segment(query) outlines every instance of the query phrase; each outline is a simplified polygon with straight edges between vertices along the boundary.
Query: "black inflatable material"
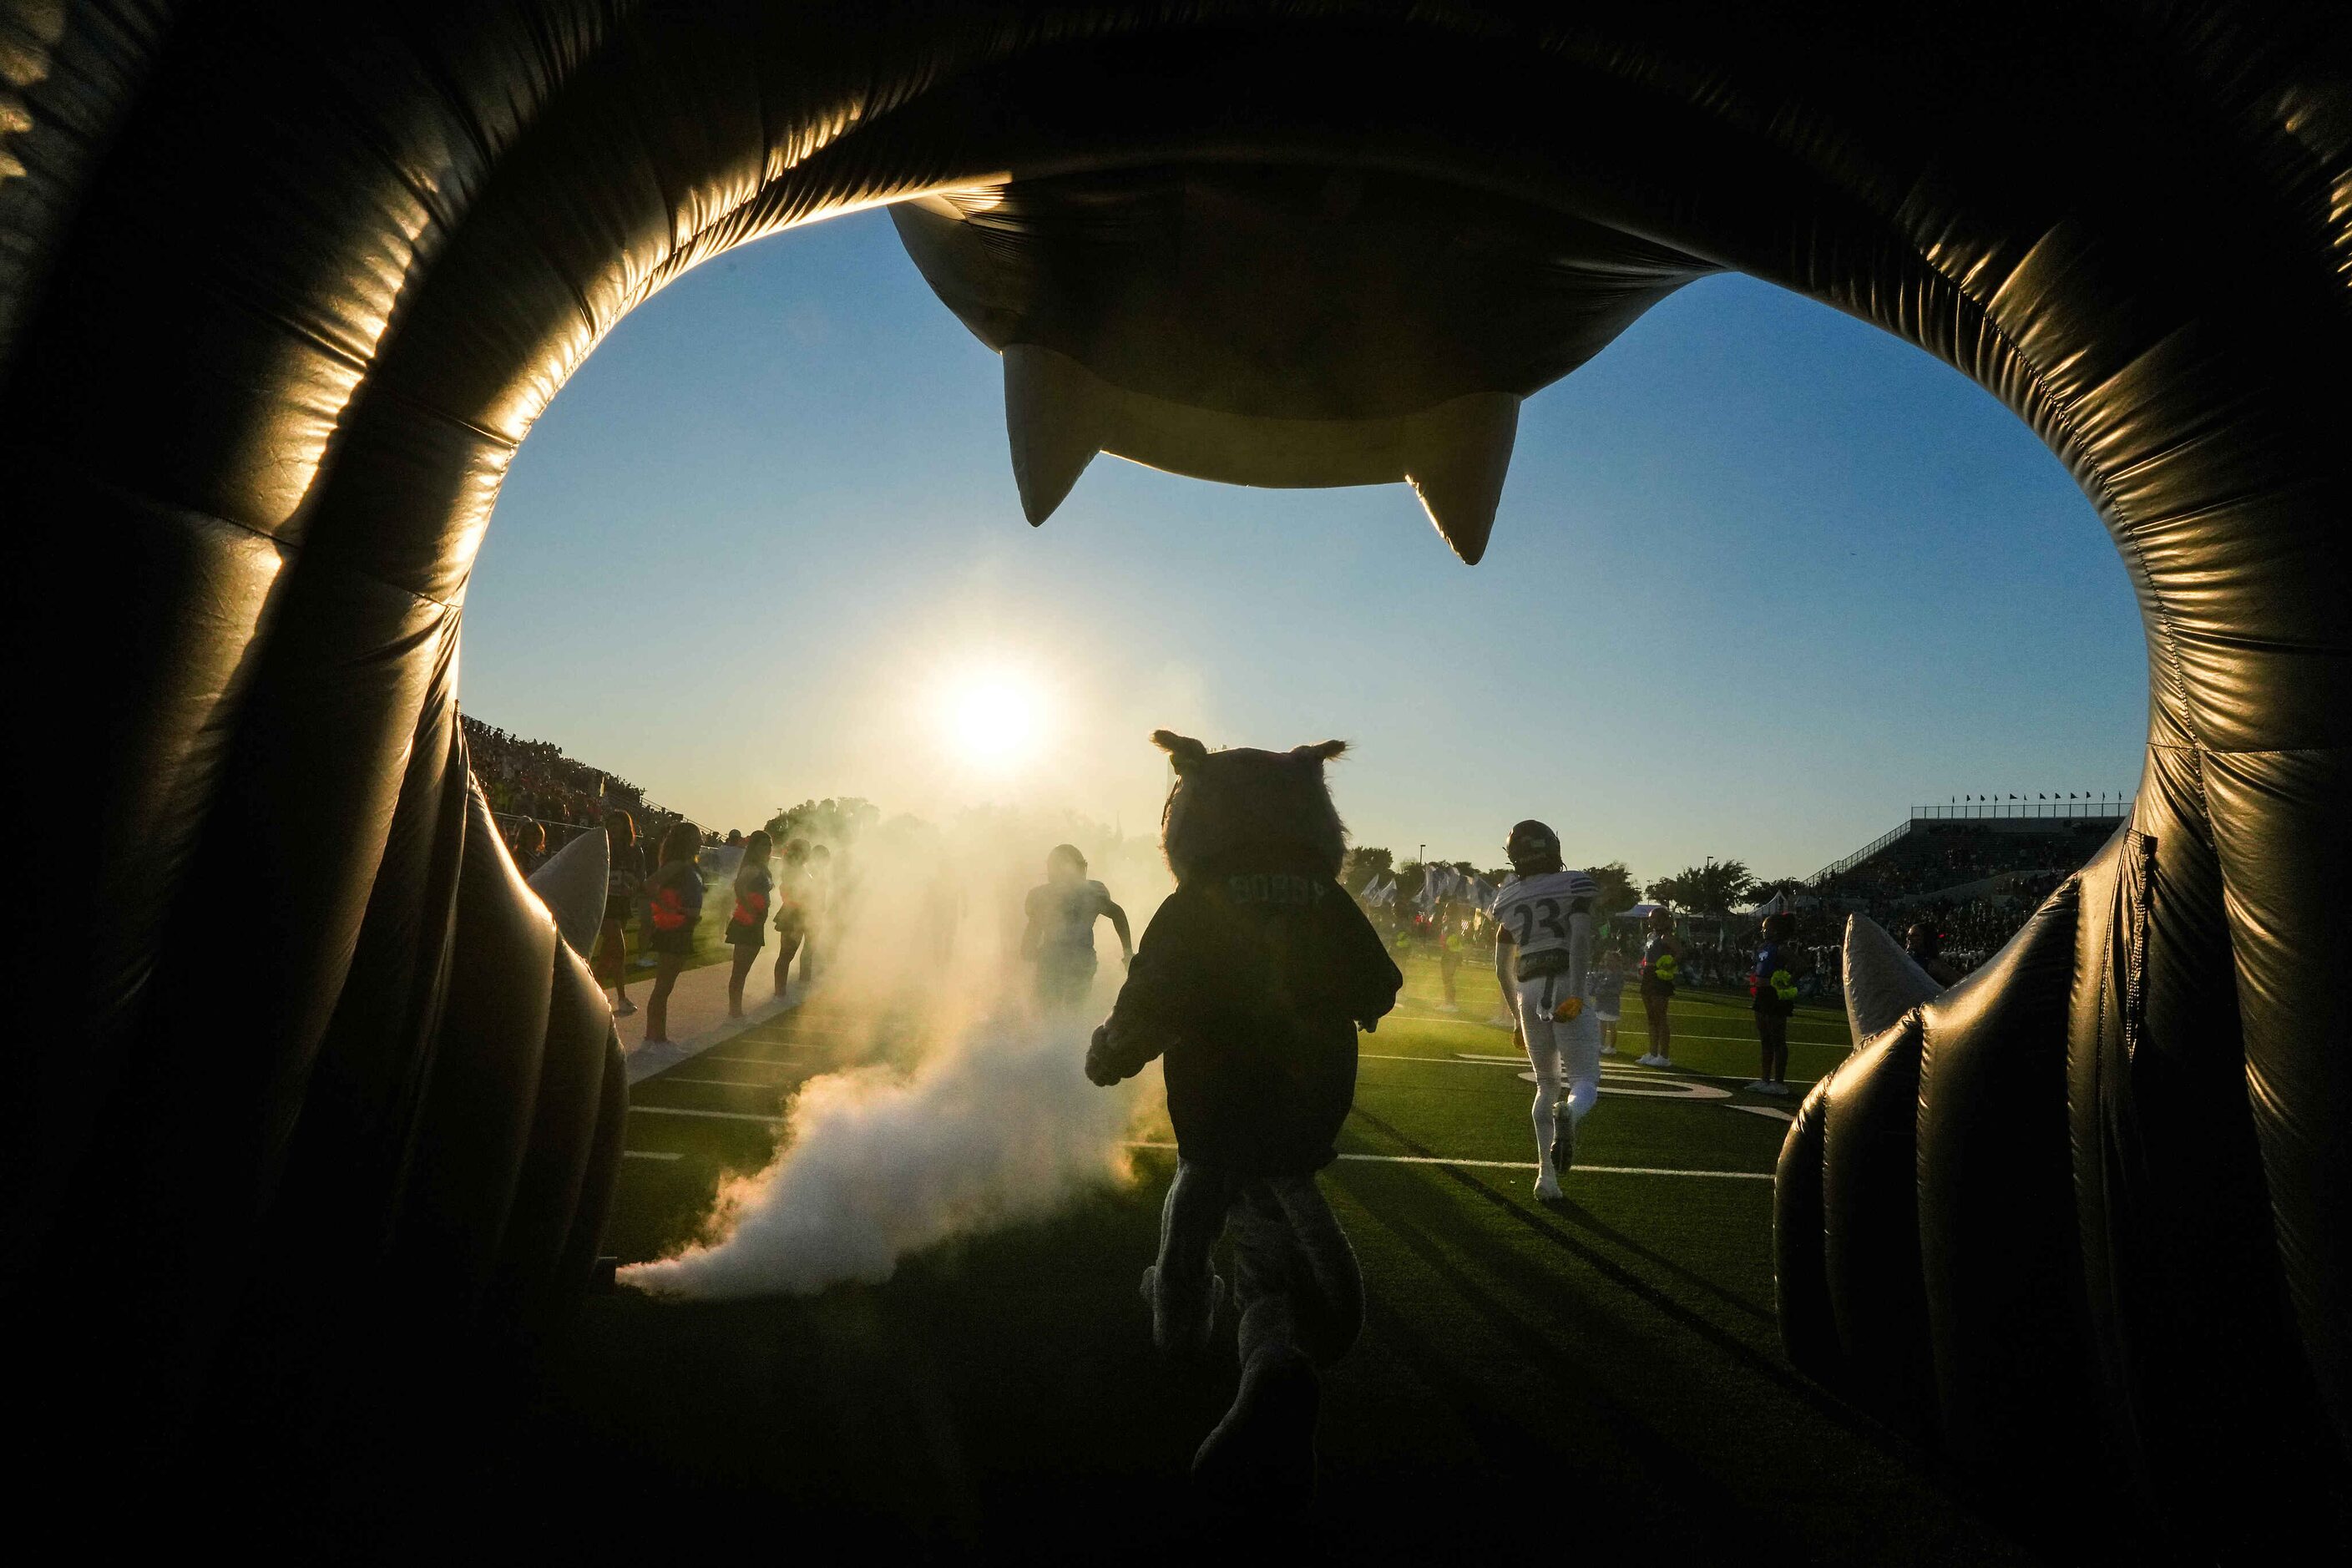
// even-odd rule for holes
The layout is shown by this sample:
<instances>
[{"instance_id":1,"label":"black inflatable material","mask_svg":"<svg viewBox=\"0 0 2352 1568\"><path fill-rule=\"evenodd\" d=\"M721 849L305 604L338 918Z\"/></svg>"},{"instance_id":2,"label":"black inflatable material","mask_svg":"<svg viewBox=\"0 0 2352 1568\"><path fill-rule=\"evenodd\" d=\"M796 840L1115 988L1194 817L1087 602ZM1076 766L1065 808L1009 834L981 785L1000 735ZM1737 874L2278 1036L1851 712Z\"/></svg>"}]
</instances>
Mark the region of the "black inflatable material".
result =
<instances>
[{"instance_id":1,"label":"black inflatable material","mask_svg":"<svg viewBox=\"0 0 2352 1568\"><path fill-rule=\"evenodd\" d=\"M1922 1276L1918 1226L1918 1149L1912 1115L1919 1100L1922 1026L1916 1013L1856 1048L1824 1094L1822 1190L1824 1268L1843 1373L1842 1391L1913 1436L1931 1438L1937 1422L1927 1297Z\"/></svg>"},{"instance_id":2,"label":"black inflatable material","mask_svg":"<svg viewBox=\"0 0 2352 1568\"><path fill-rule=\"evenodd\" d=\"M1918 1229L1943 1447L1955 1458L1983 1474L2014 1472L2021 1489L2074 1486L2083 1456L2095 1451L2088 1310L2079 1292L2081 1244L2074 1214L2072 1162L2065 1110L2066 1016L2074 981L2078 884L2070 882L2050 900L1971 984L1925 1007L1917 1117Z\"/></svg>"},{"instance_id":3,"label":"black inflatable material","mask_svg":"<svg viewBox=\"0 0 2352 1568\"><path fill-rule=\"evenodd\" d=\"M1851 1386L1836 1330L1835 1310L1829 1287L1823 1215L1824 1129L1829 1100L1829 1079L1823 1079L1809 1091L1794 1117L1776 1165L1774 1251L1775 1297L1784 1347L1792 1363L1816 1380L1835 1389Z\"/></svg>"},{"instance_id":4,"label":"black inflatable material","mask_svg":"<svg viewBox=\"0 0 2352 1568\"><path fill-rule=\"evenodd\" d=\"M90 873L43 889L39 919L101 941L61 943L0 1124L0 1286L21 1340L85 1367L167 1436L257 1346L328 1363L365 1353L323 1320L270 1308L277 1280L331 1300L427 1280L418 1315L507 1317L555 1243L571 1279L620 1133L609 1059L573 1225L558 1226L581 1065L607 1036L550 990L555 939L467 805L453 689L466 578L515 446L603 332L684 268L800 220L904 195L1075 179L1141 190L1173 168L1318 170L1455 191L1482 213L1539 210L1630 248L1753 273L1882 326L1969 374L2039 432L2098 505L2141 595L2150 658L2149 752L2129 836L2074 887L2070 993L2054 1000L2066 916L1920 1016L1921 1097L1906 1104L1885 1056L1865 1053L1827 1090L1822 1189L1781 1194L1784 1263L1822 1229L1824 1290L1782 1287L1793 1352L1853 1330L1861 1297L1907 1313L1906 1268L1948 1377L1999 1355L2004 1323L2085 1312L2098 1423L2142 1517L2170 1540L2230 1552L2307 1515L2341 1486L2352 1415L2352 1071L2338 973L2352 942L2352 560L2343 365L2351 362L2352 13L2266 3L1980 7L1298 4L791 6L722 0L636 7L577 0L176 5L166 0L6 1L0 205L0 495L23 561L7 585L15 733L75 790ZM2052 1269L2062 1218L2021 1216L2023 1271L1984 1284L1982 1226L1942 1162L1983 1171L1993 1128L2016 1121L2018 1205L2049 1201L2050 1051L2063 1037L2076 1257ZM2073 1379L1961 1409L1906 1373L1865 1395L1977 1459L1992 1432L2073 1418ZM1436 514L1499 485L1507 432L1483 393L1460 405L1479 458L1423 485ZM94 1397L32 1389L20 1415L69 1454ZM1910 1205L1840 1168L1848 1150L1882 1173L1907 1134L1929 1165ZM2214 1455L2282 1483L2249 1523L2211 1483ZM1024 486L1076 475L1044 429ZM217 1009L224 964L251 982L234 1018Z\"/></svg>"},{"instance_id":5,"label":"black inflatable material","mask_svg":"<svg viewBox=\"0 0 2352 1568\"><path fill-rule=\"evenodd\" d=\"M610 1054L618 1048L604 993L577 953L560 942L554 955L550 1023L534 1099L533 1116L492 1276L491 1293L523 1335L560 1313L587 1276L577 1272L571 1245L575 1221L584 1206L601 1212L602 1194L591 1194L583 1205L583 1186L595 1164Z\"/></svg>"}]
</instances>

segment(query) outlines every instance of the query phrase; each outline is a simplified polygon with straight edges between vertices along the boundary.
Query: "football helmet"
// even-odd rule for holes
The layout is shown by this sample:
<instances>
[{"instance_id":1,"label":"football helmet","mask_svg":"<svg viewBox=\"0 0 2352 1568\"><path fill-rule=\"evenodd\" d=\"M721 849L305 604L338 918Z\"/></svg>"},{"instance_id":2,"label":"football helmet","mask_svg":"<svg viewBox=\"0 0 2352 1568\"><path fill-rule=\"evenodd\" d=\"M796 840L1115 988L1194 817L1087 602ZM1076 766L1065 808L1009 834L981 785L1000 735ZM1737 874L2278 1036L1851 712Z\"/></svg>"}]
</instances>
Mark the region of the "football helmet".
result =
<instances>
[{"instance_id":1,"label":"football helmet","mask_svg":"<svg viewBox=\"0 0 2352 1568\"><path fill-rule=\"evenodd\" d=\"M1562 864L1560 842L1556 833L1547 825L1539 821L1531 819L1519 822L1511 830L1505 847L1507 858L1515 870L1524 875L1559 869Z\"/></svg>"}]
</instances>

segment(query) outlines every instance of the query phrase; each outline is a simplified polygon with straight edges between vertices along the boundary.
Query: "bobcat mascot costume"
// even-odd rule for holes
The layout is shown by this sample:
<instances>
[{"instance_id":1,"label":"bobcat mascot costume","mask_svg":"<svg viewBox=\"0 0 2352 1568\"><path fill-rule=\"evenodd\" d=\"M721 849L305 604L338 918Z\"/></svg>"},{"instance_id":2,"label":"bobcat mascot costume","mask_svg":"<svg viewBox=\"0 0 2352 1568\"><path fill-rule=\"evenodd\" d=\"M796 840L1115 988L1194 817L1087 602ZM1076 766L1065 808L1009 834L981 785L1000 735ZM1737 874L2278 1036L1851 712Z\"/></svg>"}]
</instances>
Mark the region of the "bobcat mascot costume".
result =
<instances>
[{"instance_id":1,"label":"bobcat mascot costume","mask_svg":"<svg viewBox=\"0 0 2352 1568\"><path fill-rule=\"evenodd\" d=\"M1233 1234L1241 1381L1234 1405L1194 1457L1195 1482L1231 1502L1275 1508L1302 1507L1312 1493L1318 1368L1335 1363L1354 1342L1362 1320L1361 1281L1350 1245L1315 1183L1315 1173L1336 1158L1334 1140L1352 1104L1359 1026L1369 1031L1392 1007L1402 978L1360 910L1339 884L1344 830L1325 785L1324 764L1346 749L1337 741L1280 753L1242 748L1211 753L1200 742L1159 731L1152 740L1170 753L1177 776L1163 816L1163 847L1178 885L1147 929L1110 1018L1096 1032L1087 1064L1091 1080L1109 1086L1161 1057L1181 1162L1163 1210L1158 1262L1143 1275L1157 1347L1172 1356L1205 1350L1224 1286L1209 1257L1221 1232Z\"/></svg>"}]
</instances>

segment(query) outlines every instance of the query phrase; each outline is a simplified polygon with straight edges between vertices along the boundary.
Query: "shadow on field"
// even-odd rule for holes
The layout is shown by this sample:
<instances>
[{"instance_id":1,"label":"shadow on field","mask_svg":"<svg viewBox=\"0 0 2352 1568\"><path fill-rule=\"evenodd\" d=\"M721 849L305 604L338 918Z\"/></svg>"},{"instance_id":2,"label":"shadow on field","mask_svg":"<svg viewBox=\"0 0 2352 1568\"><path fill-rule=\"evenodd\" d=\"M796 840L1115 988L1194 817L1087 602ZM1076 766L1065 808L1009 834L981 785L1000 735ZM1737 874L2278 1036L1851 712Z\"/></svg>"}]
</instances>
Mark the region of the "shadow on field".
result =
<instances>
[{"instance_id":1,"label":"shadow on field","mask_svg":"<svg viewBox=\"0 0 2352 1568\"><path fill-rule=\"evenodd\" d=\"M1318 1559L1465 1561L1476 1553L1637 1552L1643 1560L1977 1563L2021 1558L1897 1452L1882 1448L1772 1359L1769 1331L1732 1289L1621 1237L1633 1210L1573 1220L1592 1240L1459 1170L1343 1163L1326 1181L1362 1256L1370 1297L1364 1341L1326 1384L1322 1495L1305 1519L1272 1532L1196 1510L1183 1480L1190 1453L1232 1394L1230 1362L1191 1372L1161 1366L1150 1352L1136 1278L1150 1253L1170 1165L1155 1154L1134 1190L1094 1194L1055 1219L970 1239L911 1258L887 1284L838 1287L817 1297L677 1306L624 1292L590 1300L568 1332L527 1359L443 1379L427 1428L381 1429L310 1481L286 1527L297 1545L365 1539L383 1559L450 1552L604 1561L647 1554L845 1550L961 1561L1088 1557L1149 1563L1297 1549ZM1748 1191L1681 1199L1713 1228L1759 1248L1762 1194ZM1591 1200L1654 1202L1659 1184L1617 1183ZM689 1205L698 1184L662 1179L633 1191ZM640 1236L671 1228L641 1212L627 1223Z\"/></svg>"}]
</instances>

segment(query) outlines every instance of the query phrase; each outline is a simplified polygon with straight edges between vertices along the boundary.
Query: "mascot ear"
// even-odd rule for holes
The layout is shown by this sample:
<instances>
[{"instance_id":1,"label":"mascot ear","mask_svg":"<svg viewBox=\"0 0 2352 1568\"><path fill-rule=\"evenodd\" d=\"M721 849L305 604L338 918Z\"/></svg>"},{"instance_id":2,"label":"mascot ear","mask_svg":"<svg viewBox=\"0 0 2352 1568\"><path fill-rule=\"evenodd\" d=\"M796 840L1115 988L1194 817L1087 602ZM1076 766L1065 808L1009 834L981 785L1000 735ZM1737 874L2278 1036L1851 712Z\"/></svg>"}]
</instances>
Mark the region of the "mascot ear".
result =
<instances>
[{"instance_id":1,"label":"mascot ear","mask_svg":"<svg viewBox=\"0 0 2352 1568\"><path fill-rule=\"evenodd\" d=\"M1202 742L1164 730L1152 732L1151 741L1169 753L1173 767L1180 775L1186 773L1205 760L1209 752Z\"/></svg>"},{"instance_id":2,"label":"mascot ear","mask_svg":"<svg viewBox=\"0 0 2352 1568\"><path fill-rule=\"evenodd\" d=\"M1329 740L1319 743L1295 748L1291 755L1300 761L1318 766L1345 753L1348 749L1348 742L1337 740Z\"/></svg>"}]
</instances>

